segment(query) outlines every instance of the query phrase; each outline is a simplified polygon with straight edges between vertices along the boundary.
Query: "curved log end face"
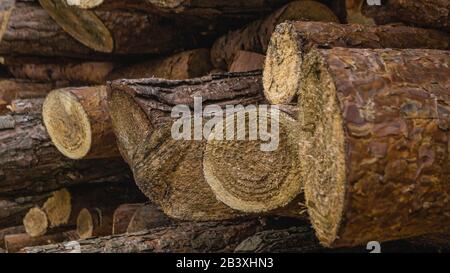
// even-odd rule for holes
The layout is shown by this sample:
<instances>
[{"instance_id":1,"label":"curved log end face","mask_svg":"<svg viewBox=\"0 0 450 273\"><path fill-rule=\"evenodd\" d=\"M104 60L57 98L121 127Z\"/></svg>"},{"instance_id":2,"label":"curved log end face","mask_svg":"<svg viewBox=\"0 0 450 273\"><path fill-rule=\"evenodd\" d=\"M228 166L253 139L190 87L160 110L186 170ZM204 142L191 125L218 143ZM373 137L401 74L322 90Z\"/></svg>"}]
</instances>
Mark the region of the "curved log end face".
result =
<instances>
[{"instance_id":1,"label":"curved log end face","mask_svg":"<svg viewBox=\"0 0 450 273\"><path fill-rule=\"evenodd\" d=\"M218 201L210 189L207 185L203 175L202 166L202 162L206 141L174 140L170 134L170 126L166 126L155 131L149 139L142 143L140 149L137 151L135 161L139 162L134 169L136 182L139 187L150 199L161 207L166 214L175 219L195 221L210 221L232 219L241 216L241 213L233 210L224 204Z\"/></svg>"},{"instance_id":2,"label":"curved log end face","mask_svg":"<svg viewBox=\"0 0 450 273\"><path fill-rule=\"evenodd\" d=\"M140 107L132 97L119 87L120 83L112 83L113 87L109 89L108 100L108 106L113 128L116 135L117 142L120 152L127 163L132 164L133 158L137 148L146 137L152 131L152 126L144 111Z\"/></svg>"},{"instance_id":3,"label":"curved log end face","mask_svg":"<svg viewBox=\"0 0 450 273\"><path fill-rule=\"evenodd\" d=\"M301 180L305 182L305 197L309 215L318 237L324 245L331 246L337 238L344 211L346 190L346 167L344 129L333 81L321 62L320 58L311 54L305 65L311 68L303 81L299 98L299 125L300 153L302 168Z\"/></svg>"},{"instance_id":4,"label":"curved log end face","mask_svg":"<svg viewBox=\"0 0 450 273\"><path fill-rule=\"evenodd\" d=\"M272 36L267 53L265 62L263 78L264 91L266 99L272 104L287 104L294 100L297 94L299 88L300 82L299 76L301 71L302 61L302 48L297 33L291 24L287 23L283 23L277 27Z\"/></svg>"},{"instance_id":5,"label":"curved log end face","mask_svg":"<svg viewBox=\"0 0 450 273\"><path fill-rule=\"evenodd\" d=\"M92 237L94 232L94 228L95 222L94 224L95 218L94 220L93 216L88 209L82 209L79 214L77 220L77 233L81 239L87 239Z\"/></svg>"},{"instance_id":6,"label":"curved log end face","mask_svg":"<svg viewBox=\"0 0 450 273\"><path fill-rule=\"evenodd\" d=\"M82 105L79 101L77 97L70 92L66 92L62 89L51 91L45 101L43 107L43 120L52 141L58 150L67 157L75 160L83 158L89 153L92 145L92 133L90 120Z\"/></svg>"},{"instance_id":7,"label":"curved log end face","mask_svg":"<svg viewBox=\"0 0 450 273\"><path fill-rule=\"evenodd\" d=\"M186 3L188 1L184 0L146 0L146 1L155 6L159 8L170 9L174 9L181 6L181 5Z\"/></svg>"},{"instance_id":8,"label":"curved log end face","mask_svg":"<svg viewBox=\"0 0 450 273\"><path fill-rule=\"evenodd\" d=\"M65 189L61 190L53 193L53 196L51 197L44 203L43 208L48 218L51 227L58 227L67 224L69 220L71 213L72 208L71 203L71 194Z\"/></svg>"},{"instance_id":9,"label":"curved log end face","mask_svg":"<svg viewBox=\"0 0 450 273\"><path fill-rule=\"evenodd\" d=\"M228 116L225 120L219 123L212 132L209 138L205 153L203 168L205 178L218 199L233 209L248 213L259 213L268 212L284 207L301 193L303 184L300 178L300 166L298 158L298 145L296 127L296 121L284 113L273 109L263 113L255 109L244 110ZM264 148L269 142L250 136L255 133L261 136L268 133L273 137L270 141L275 141L275 137L279 138L276 144L270 150ZM228 132L235 132L235 136L246 136L242 141L229 141L224 138ZM268 132L262 132L258 127L258 122L265 118L268 122ZM242 125L245 120L245 126L235 126L236 121ZM278 124L276 129L272 124Z\"/></svg>"},{"instance_id":10,"label":"curved log end face","mask_svg":"<svg viewBox=\"0 0 450 273\"><path fill-rule=\"evenodd\" d=\"M78 41L88 47L98 52L109 53L113 52L114 48L114 40L110 32L102 21L97 16L93 11L79 9L75 7L70 7L65 1L55 0L39 0L40 4L48 13L53 20L65 31Z\"/></svg>"},{"instance_id":11,"label":"curved log end face","mask_svg":"<svg viewBox=\"0 0 450 273\"><path fill-rule=\"evenodd\" d=\"M29 210L29 211L24 218L23 221L24 226L27 233L29 235L32 237L36 237L44 235L47 231L48 225L48 220L46 215L44 211L36 207Z\"/></svg>"},{"instance_id":12,"label":"curved log end face","mask_svg":"<svg viewBox=\"0 0 450 273\"><path fill-rule=\"evenodd\" d=\"M450 57L447 51L419 49L356 49L335 48L331 49L314 49L305 59L305 66L312 68L304 77L299 97L300 149L304 173L306 203L311 220L319 238L325 246L336 247L356 246L375 240L381 242L418 236L428 233L444 232L450 224L449 201L450 190L448 162L449 128L448 78Z\"/></svg>"},{"instance_id":13,"label":"curved log end face","mask_svg":"<svg viewBox=\"0 0 450 273\"><path fill-rule=\"evenodd\" d=\"M102 3L103 5L104 0L65 0L66 4L70 6L75 6L82 9L91 9L100 6Z\"/></svg>"}]
</instances>

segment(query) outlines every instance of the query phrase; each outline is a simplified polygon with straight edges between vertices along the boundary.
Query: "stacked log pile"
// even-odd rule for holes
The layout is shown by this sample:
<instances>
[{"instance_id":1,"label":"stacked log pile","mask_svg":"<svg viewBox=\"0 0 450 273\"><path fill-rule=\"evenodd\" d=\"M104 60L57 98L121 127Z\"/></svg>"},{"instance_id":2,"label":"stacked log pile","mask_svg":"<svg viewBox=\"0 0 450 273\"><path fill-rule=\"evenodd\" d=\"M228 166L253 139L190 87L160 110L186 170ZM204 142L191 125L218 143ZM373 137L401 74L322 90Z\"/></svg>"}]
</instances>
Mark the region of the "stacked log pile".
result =
<instances>
[{"instance_id":1,"label":"stacked log pile","mask_svg":"<svg viewBox=\"0 0 450 273\"><path fill-rule=\"evenodd\" d=\"M382 242L385 251L435 251L448 249L450 226L450 26L448 1L384 1L375 7L362 0L179 1L125 0L8 0L0 2L0 251L34 253L75 252L197 252L251 252L365 252L368 241Z\"/></svg>"}]
</instances>

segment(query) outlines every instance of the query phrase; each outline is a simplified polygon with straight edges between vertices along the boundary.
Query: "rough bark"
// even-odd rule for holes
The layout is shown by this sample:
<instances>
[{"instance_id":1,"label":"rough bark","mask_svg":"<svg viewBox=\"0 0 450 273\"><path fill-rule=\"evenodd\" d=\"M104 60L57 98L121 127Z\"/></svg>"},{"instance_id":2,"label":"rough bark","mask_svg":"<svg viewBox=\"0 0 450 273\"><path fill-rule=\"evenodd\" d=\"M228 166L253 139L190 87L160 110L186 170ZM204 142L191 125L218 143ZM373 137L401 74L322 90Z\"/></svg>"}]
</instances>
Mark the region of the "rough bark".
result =
<instances>
[{"instance_id":1,"label":"rough bark","mask_svg":"<svg viewBox=\"0 0 450 273\"><path fill-rule=\"evenodd\" d=\"M229 72L233 73L246 72L252 71L263 70L265 58L265 55L247 51L238 51L235 56L233 61L230 66L229 71Z\"/></svg>"},{"instance_id":2,"label":"rough bark","mask_svg":"<svg viewBox=\"0 0 450 273\"><path fill-rule=\"evenodd\" d=\"M197 49L195 50L187 51L179 53L166 57L151 60L116 69L109 77L110 80L121 79L128 79L151 78L153 77L176 80L190 79L207 75L212 68L210 60L210 51L207 49Z\"/></svg>"},{"instance_id":3,"label":"rough bark","mask_svg":"<svg viewBox=\"0 0 450 273\"><path fill-rule=\"evenodd\" d=\"M81 246L81 253L131 253L142 252L165 253L182 253L231 252L243 240L264 227L259 221L253 220L229 222L231 221L216 222L196 223L182 223L176 226L156 229L133 234L129 234L78 241ZM25 248L21 252L30 253L62 253L70 251L65 244L55 244L46 246Z\"/></svg>"},{"instance_id":4,"label":"rough bark","mask_svg":"<svg viewBox=\"0 0 450 273\"><path fill-rule=\"evenodd\" d=\"M58 231L52 234L47 235L38 237L32 237L25 233L19 234L9 235L5 236L6 250L10 253L17 253L22 249L26 247L30 247L43 245L48 244L53 244L66 241L72 241L78 239L75 231L66 230L64 231Z\"/></svg>"},{"instance_id":5,"label":"rough bark","mask_svg":"<svg viewBox=\"0 0 450 273\"><path fill-rule=\"evenodd\" d=\"M217 124L209 136L204 156L203 167L204 177L214 193L217 199L234 209L248 213L273 213L304 217L304 209L299 208L298 204L300 200L293 201L302 194L303 182L300 178L300 169L297 124L296 120L278 108L266 107L257 109L242 109L233 114L227 116L225 120ZM222 135L226 136L231 131L238 140L222 139Z\"/></svg>"},{"instance_id":6,"label":"rough bark","mask_svg":"<svg viewBox=\"0 0 450 273\"><path fill-rule=\"evenodd\" d=\"M239 244L234 251L238 253L315 253L324 252L325 248L321 246L315 235L313 230L306 227L294 227L287 229L262 231L248 238Z\"/></svg>"},{"instance_id":7,"label":"rough bark","mask_svg":"<svg viewBox=\"0 0 450 273\"><path fill-rule=\"evenodd\" d=\"M31 3L17 3L10 14L8 21L5 21L3 38L0 42L0 54L14 54L45 56L78 56L93 57L97 54L92 50L78 42L63 31L50 17L44 9L40 8L37 4Z\"/></svg>"},{"instance_id":8,"label":"rough bark","mask_svg":"<svg viewBox=\"0 0 450 273\"><path fill-rule=\"evenodd\" d=\"M263 79L265 95L269 102L273 104L283 104L288 103L295 99L301 86L301 80L308 68L302 68L304 56L314 47L324 48L337 47L362 48L415 48L448 49L450 44L448 35L439 31L400 26L367 26L351 24L345 25L317 22L286 22L277 27L273 36L267 53Z\"/></svg>"},{"instance_id":9,"label":"rough bark","mask_svg":"<svg viewBox=\"0 0 450 273\"><path fill-rule=\"evenodd\" d=\"M366 12L367 16L373 17L377 23L385 22L386 12L391 17L395 18L396 20L415 25L425 27L442 29L448 31L450 30L450 2L446 0L418 0L414 1L394 0L389 0L382 6L375 9L370 9Z\"/></svg>"},{"instance_id":10,"label":"rough bark","mask_svg":"<svg viewBox=\"0 0 450 273\"><path fill-rule=\"evenodd\" d=\"M135 233L143 231L172 225L174 221L164 214L163 211L152 204L146 204L138 209L134 214L131 219L126 230L127 233Z\"/></svg>"},{"instance_id":11,"label":"rough bark","mask_svg":"<svg viewBox=\"0 0 450 273\"><path fill-rule=\"evenodd\" d=\"M121 205L114 211L112 229L112 234L114 235L123 234L127 232L127 229L136 212L146 205L142 203L135 203L133 204L125 204ZM147 216L150 218L150 215Z\"/></svg>"},{"instance_id":12,"label":"rough bark","mask_svg":"<svg viewBox=\"0 0 450 273\"><path fill-rule=\"evenodd\" d=\"M117 147L114 133L112 129L106 101L107 92L106 86L98 86L60 89L52 91L47 97L43 105L43 120L49 135L53 143L62 154L71 159L76 159L113 158L120 157Z\"/></svg>"},{"instance_id":13,"label":"rough bark","mask_svg":"<svg viewBox=\"0 0 450 273\"><path fill-rule=\"evenodd\" d=\"M40 98L44 97L53 89L57 87L64 87L67 83L60 82L58 83L34 82L26 80L14 79L0 79L0 115L7 114L8 110L8 105L13 101L17 99L23 99Z\"/></svg>"},{"instance_id":14,"label":"rough bark","mask_svg":"<svg viewBox=\"0 0 450 273\"><path fill-rule=\"evenodd\" d=\"M126 81L115 81L110 85L109 106L114 129L117 136L119 147L123 156L132 167L137 184L141 189L155 204L160 205L166 214L175 218L190 220L218 220L236 217L239 214L217 201L204 179L202 170L203 152L207 141L202 138L203 134L197 134L198 141L185 140L176 140L171 135L171 127L186 121L189 125L191 119L184 119L194 107L194 97L199 97L203 102L203 107L213 104L220 106L241 104L243 105L254 104L262 101L260 73L238 73L217 75L182 81L172 81L157 79ZM181 112L175 113L171 119L172 108L180 104L185 106L177 109L184 110L185 116L181 117Z\"/></svg>"},{"instance_id":15,"label":"rough bark","mask_svg":"<svg viewBox=\"0 0 450 273\"><path fill-rule=\"evenodd\" d=\"M92 84L105 84L107 80L107 77L118 64L111 62L89 61L82 61L74 59L60 58L35 58L13 57L6 57L4 63L8 70L15 78L24 79L40 82L68 82L73 85Z\"/></svg>"},{"instance_id":16,"label":"rough bark","mask_svg":"<svg viewBox=\"0 0 450 273\"><path fill-rule=\"evenodd\" d=\"M16 100L11 103L10 108L12 112L6 116L11 121L7 127L3 127L0 131L0 196L26 196L53 191L67 186L88 183L130 181L129 169L122 159L88 160L76 161L65 159L52 144L41 121L42 99L32 99L30 100Z\"/></svg>"},{"instance_id":17,"label":"rough bark","mask_svg":"<svg viewBox=\"0 0 450 273\"><path fill-rule=\"evenodd\" d=\"M82 239L86 239L94 237L111 235L113 228L113 217L114 211L116 207L107 207L103 206L102 208L97 207L93 208L83 208L80 212L77 219L77 232L78 236Z\"/></svg>"},{"instance_id":18,"label":"rough bark","mask_svg":"<svg viewBox=\"0 0 450 273\"><path fill-rule=\"evenodd\" d=\"M339 22L337 18L328 7L318 2L312 1L294 1L278 10L264 20L258 20L239 30L231 32L217 40L214 44L211 50L211 58L212 62L215 67L227 70L230 66L237 52L241 50L251 51L256 53L265 54L272 34L276 26L284 21L293 20L303 20L335 22Z\"/></svg>"},{"instance_id":19,"label":"rough bark","mask_svg":"<svg viewBox=\"0 0 450 273\"><path fill-rule=\"evenodd\" d=\"M328 249L322 246L316 237L313 230L305 224L300 226L296 226L285 229L268 230L259 232L243 241L236 247L235 252L240 253L369 253L373 250L368 249L366 245L358 247L334 249ZM425 247L421 245L416 246L413 242L401 240L403 241L395 241L381 244L381 252L384 253L432 253L438 251L440 248L432 247Z\"/></svg>"},{"instance_id":20,"label":"rough bark","mask_svg":"<svg viewBox=\"0 0 450 273\"><path fill-rule=\"evenodd\" d=\"M305 60L305 67L309 67L302 82L299 101L300 151L302 178L305 183L305 195L309 214L318 237L324 245L331 247L353 246L374 240L380 242L446 231L450 223L449 195L450 191L449 154L450 102L449 91L450 55L448 51L417 49L394 50L390 49L354 49L336 48L329 50L313 50Z\"/></svg>"},{"instance_id":21,"label":"rough bark","mask_svg":"<svg viewBox=\"0 0 450 273\"><path fill-rule=\"evenodd\" d=\"M151 14L119 10L115 11L89 11L60 6L64 3L59 1L57 6L47 5L45 10L32 3L17 3L9 18L3 38L0 43L0 54L22 55L75 57L93 59L109 59L127 54L157 54L170 53L176 50L198 47L198 43L201 34L176 20L172 20ZM92 14L86 17L98 19L91 21L83 19L85 13ZM65 30L75 37L73 39ZM54 18L58 23L57 25L53 20Z\"/></svg>"}]
</instances>

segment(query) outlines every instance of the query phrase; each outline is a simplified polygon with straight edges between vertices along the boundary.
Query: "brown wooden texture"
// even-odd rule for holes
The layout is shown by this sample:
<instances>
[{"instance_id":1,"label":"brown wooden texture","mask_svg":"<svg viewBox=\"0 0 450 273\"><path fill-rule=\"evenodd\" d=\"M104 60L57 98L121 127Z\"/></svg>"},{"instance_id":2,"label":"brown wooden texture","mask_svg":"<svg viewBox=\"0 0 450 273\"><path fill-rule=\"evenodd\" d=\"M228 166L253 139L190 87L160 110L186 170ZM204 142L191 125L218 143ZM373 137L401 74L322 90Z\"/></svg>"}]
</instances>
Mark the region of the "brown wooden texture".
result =
<instances>
[{"instance_id":1,"label":"brown wooden texture","mask_svg":"<svg viewBox=\"0 0 450 273\"><path fill-rule=\"evenodd\" d=\"M156 204L161 206L165 213L176 218L188 220L212 220L232 218L239 214L217 201L204 179L202 170L203 152L206 142L202 135L197 135L199 141L183 140L176 140L171 135L171 128L178 119L178 123L188 120L182 118L180 111L171 119L171 111L174 106L181 105L186 115L191 115L191 111L194 107L194 96L201 98L204 107L215 103L220 107L239 104L245 105L258 103L262 101L261 78L260 73L238 73L217 75L182 81L171 81L159 79L136 80L132 81L125 80L113 82L110 86L109 107L114 128L122 155L132 167L137 185Z\"/></svg>"},{"instance_id":2,"label":"brown wooden texture","mask_svg":"<svg viewBox=\"0 0 450 273\"><path fill-rule=\"evenodd\" d=\"M110 237L104 237L78 241L81 247L81 253L126 253L143 252L166 253L195 253L218 252L231 252L243 240L263 228L263 224L256 220L242 220L240 221L206 222L204 223L182 223L176 226L154 229L133 234L118 235ZM21 252L30 253L57 253L69 251L64 244L56 244L43 247L34 247L26 248Z\"/></svg>"},{"instance_id":3,"label":"brown wooden texture","mask_svg":"<svg viewBox=\"0 0 450 273\"><path fill-rule=\"evenodd\" d=\"M305 58L305 67L309 67L302 83L299 101L300 151L302 176L305 186L306 203L311 220L319 238L324 245L334 247L365 244L369 241L386 241L445 231L450 224L449 188L449 149L450 103L449 90L450 56L448 51L417 49L394 50L390 49L356 49L336 48L329 50L314 50Z\"/></svg>"},{"instance_id":4,"label":"brown wooden texture","mask_svg":"<svg viewBox=\"0 0 450 273\"><path fill-rule=\"evenodd\" d=\"M120 156L117 147L107 107L106 97L107 93L106 86L96 86L60 89L52 91L47 97L43 106L43 120L49 135L53 143L62 154L72 159L114 158Z\"/></svg>"},{"instance_id":5,"label":"brown wooden texture","mask_svg":"<svg viewBox=\"0 0 450 273\"><path fill-rule=\"evenodd\" d=\"M448 35L440 31L400 26L368 26L353 24L343 25L331 23L315 22L287 22L278 26L273 35L267 53L263 77L265 96L271 104L283 104L288 103L295 99L301 86L301 79L308 69L302 66L304 57L310 49L316 47L323 48L338 47L361 48L415 48L448 49L450 44Z\"/></svg>"},{"instance_id":6,"label":"brown wooden texture","mask_svg":"<svg viewBox=\"0 0 450 273\"><path fill-rule=\"evenodd\" d=\"M211 50L211 59L215 68L228 69L239 50L251 51L256 53L265 54L272 34L276 26L284 21L295 20L338 22L338 19L328 7L316 1L294 1L281 8L265 19L256 21L241 29L226 34L215 42Z\"/></svg>"},{"instance_id":7,"label":"brown wooden texture","mask_svg":"<svg viewBox=\"0 0 450 273\"><path fill-rule=\"evenodd\" d=\"M26 196L53 191L69 185L100 182L117 182L130 180L130 173L128 167L121 159L90 160L76 161L65 159L52 144L41 121L42 99L29 99L27 100L16 100L10 105L11 113L2 117L10 121L8 126L0 130L0 178L0 195L8 197L15 196Z\"/></svg>"}]
</instances>

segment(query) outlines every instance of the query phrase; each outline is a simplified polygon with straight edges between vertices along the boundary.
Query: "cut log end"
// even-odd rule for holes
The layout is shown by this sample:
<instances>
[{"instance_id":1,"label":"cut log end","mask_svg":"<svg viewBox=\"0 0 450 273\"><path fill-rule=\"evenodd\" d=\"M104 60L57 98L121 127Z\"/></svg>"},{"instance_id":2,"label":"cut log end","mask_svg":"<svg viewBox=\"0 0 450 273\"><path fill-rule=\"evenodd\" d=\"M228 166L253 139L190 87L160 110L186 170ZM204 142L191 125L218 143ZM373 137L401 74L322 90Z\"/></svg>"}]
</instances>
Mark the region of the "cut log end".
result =
<instances>
[{"instance_id":1,"label":"cut log end","mask_svg":"<svg viewBox=\"0 0 450 273\"><path fill-rule=\"evenodd\" d=\"M106 86L93 86L91 87L69 88L56 90L51 93L44 104L43 114L44 118L44 122L55 145L64 155L72 159L114 158L119 156L115 140L115 136L111 126L111 122L107 108L106 95L107 97Z\"/></svg>"},{"instance_id":2,"label":"cut log end","mask_svg":"<svg viewBox=\"0 0 450 273\"><path fill-rule=\"evenodd\" d=\"M61 89L52 91L47 97L43 106L43 117L44 123L51 138L53 143L60 152L67 157L73 159L80 159L85 157L90 151L92 144L92 132L89 117L82 105L79 101L76 96L69 92L65 92Z\"/></svg>"},{"instance_id":3,"label":"cut log end","mask_svg":"<svg viewBox=\"0 0 450 273\"><path fill-rule=\"evenodd\" d=\"M44 211L39 208L36 207L29 210L29 211L24 218L23 221L24 226L27 233L29 235L32 237L36 237L44 235L47 231L48 225L48 221L47 216Z\"/></svg>"},{"instance_id":4,"label":"cut log end","mask_svg":"<svg viewBox=\"0 0 450 273\"><path fill-rule=\"evenodd\" d=\"M343 123L336 95L336 90L331 77L324 67L321 58L312 52L304 63L311 68L311 73L307 73L302 85L299 100L299 136L302 141L300 147L300 155L309 160L301 160L302 172L301 179L312 186L305 187L305 195L310 217L319 239L326 246L331 246L337 238L343 215L346 184L345 145Z\"/></svg>"},{"instance_id":5,"label":"cut log end","mask_svg":"<svg viewBox=\"0 0 450 273\"><path fill-rule=\"evenodd\" d=\"M77 220L77 231L78 235L81 239L85 239L93 237L95 226L96 225L95 221L98 220L96 217L98 218L98 215L94 215L87 209L82 209L79 214Z\"/></svg>"},{"instance_id":6,"label":"cut log end","mask_svg":"<svg viewBox=\"0 0 450 273\"><path fill-rule=\"evenodd\" d=\"M65 189L58 191L53 193L53 196L51 197L44 203L43 208L48 218L51 227L58 227L67 224L69 220L71 213L72 208L71 203L71 194Z\"/></svg>"},{"instance_id":7,"label":"cut log end","mask_svg":"<svg viewBox=\"0 0 450 273\"><path fill-rule=\"evenodd\" d=\"M253 213L268 212L287 205L302 191L298 158L298 143L296 139L296 122L291 117L277 109L261 112L255 108L241 111L226 118L224 122L216 126L209 138L204 160L204 172L206 180L213 190L217 198L232 208L244 212ZM253 140L252 134L265 135L263 131L258 132L257 125L263 118L267 118L268 128L267 133L271 134L271 141ZM226 136L226 132L236 132L234 136L245 135L245 141L232 141L222 140L221 135ZM243 124L244 118L247 127L235 126L235 120L239 124Z\"/></svg>"},{"instance_id":8,"label":"cut log end","mask_svg":"<svg viewBox=\"0 0 450 273\"><path fill-rule=\"evenodd\" d=\"M52 19L58 23L58 25L79 42L92 49L100 52L109 53L113 52L114 48L114 41L111 33L93 11L84 10L69 6L66 1L46 0L39 0L40 4L48 13Z\"/></svg>"},{"instance_id":9,"label":"cut log end","mask_svg":"<svg viewBox=\"0 0 450 273\"><path fill-rule=\"evenodd\" d=\"M302 48L297 33L291 24L283 23L277 27L272 36L270 44L267 52L264 69L263 82L265 95L268 101L272 104L283 104L291 102L296 97L300 82L299 76L301 71L302 60L301 56Z\"/></svg>"},{"instance_id":10,"label":"cut log end","mask_svg":"<svg viewBox=\"0 0 450 273\"><path fill-rule=\"evenodd\" d=\"M68 5L70 6L74 6L78 8L85 9L91 9L99 6L104 3L104 0L65 0Z\"/></svg>"}]
</instances>

